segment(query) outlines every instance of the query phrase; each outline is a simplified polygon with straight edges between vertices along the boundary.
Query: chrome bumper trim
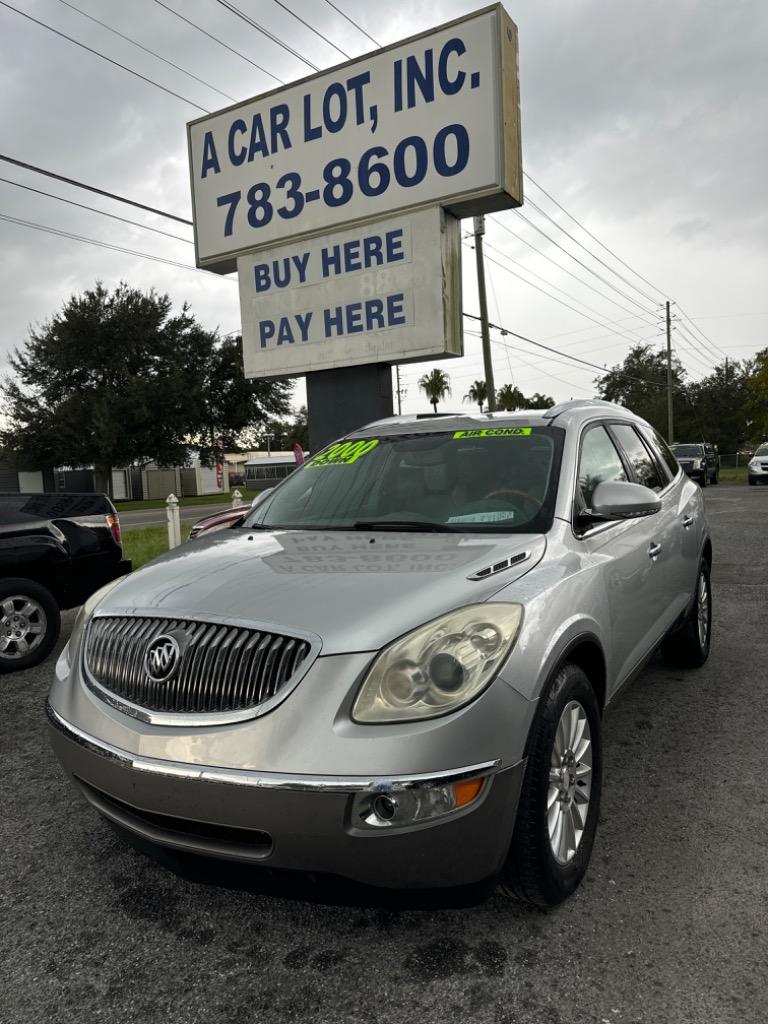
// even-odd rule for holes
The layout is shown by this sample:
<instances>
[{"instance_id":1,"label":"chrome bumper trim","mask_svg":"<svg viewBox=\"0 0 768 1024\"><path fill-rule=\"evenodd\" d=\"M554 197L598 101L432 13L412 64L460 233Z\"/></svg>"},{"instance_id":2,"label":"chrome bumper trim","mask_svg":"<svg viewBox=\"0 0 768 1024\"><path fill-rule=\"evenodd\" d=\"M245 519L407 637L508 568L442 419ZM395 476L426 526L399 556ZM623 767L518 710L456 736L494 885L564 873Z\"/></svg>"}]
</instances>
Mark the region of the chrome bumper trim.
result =
<instances>
[{"instance_id":1,"label":"chrome bumper trim","mask_svg":"<svg viewBox=\"0 0 768 1024\"><path fill-rule=\"evenodd\" d=\"M272 773L195 765L150 758L128 752L89 735L64 719L47 701L46 712L51 725L69 740L102 757L131 770L183 780L240 786L272 790L338 793L351 793L384 789L388 791L443 785L471 778L481 778L494 774L501 766L500 759L456 769L432 773L385 776L328 776Z\"/></svg>"}]
</instances>

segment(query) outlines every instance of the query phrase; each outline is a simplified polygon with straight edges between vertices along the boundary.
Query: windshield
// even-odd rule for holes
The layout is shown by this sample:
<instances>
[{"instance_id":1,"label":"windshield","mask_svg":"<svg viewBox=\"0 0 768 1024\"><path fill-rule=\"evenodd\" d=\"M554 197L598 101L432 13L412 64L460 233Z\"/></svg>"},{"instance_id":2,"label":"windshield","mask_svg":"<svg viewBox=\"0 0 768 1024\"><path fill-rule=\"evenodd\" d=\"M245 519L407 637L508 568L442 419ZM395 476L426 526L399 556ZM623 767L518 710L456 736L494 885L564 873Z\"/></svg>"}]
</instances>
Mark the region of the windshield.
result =
<instances>
[{"instance_id":1,"label":"windshield","mask_svg":"<svg viewBox=\"0 0 768 1024\"><path fill-rule=\"evenodd\" d=\"M703 446L695 444L679 444L671 446L673 452L677 458L684 457L703 457Z\"/></svg>"},{"instance_id":2,"label":"windshield","mask_svg":"<svg viewBox=\"0 0 768 1024\"><path fill-rule=\"evenodd\" d=\"M755 456L768 456L768 444L764 444L759 446L755 452Z\"/></svg>"},{"instance_id":3,"label":"windshield","mask_svg":"<svg viewBox=\"0 0 768 1024\"><path fill-rule=\"evenodd\" d=\"M243 526L279 529L396 529L461 532L546 532L552 524L564 430L552 427L513 427L373 437L333 444L311 459L247 517Z\"/></svg>"}]
</instances>

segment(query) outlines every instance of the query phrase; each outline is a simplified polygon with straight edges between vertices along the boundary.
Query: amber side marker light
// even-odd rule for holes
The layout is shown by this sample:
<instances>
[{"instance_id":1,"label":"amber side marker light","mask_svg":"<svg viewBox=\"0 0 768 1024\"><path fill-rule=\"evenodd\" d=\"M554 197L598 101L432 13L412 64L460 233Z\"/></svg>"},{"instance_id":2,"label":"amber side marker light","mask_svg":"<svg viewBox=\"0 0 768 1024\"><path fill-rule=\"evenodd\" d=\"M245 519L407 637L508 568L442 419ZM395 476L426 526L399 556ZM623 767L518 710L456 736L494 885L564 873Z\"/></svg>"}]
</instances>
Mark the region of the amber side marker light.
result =
<instances>
[{"instance_id":1,"label":"amber side marker light","mask_svg":"<svg viewBox=\"0 0 768 1024\"><path fill-rule=\"evenodd\" d=\"M483 784L483 779L474 779L453 784L456 808L465 806L473 801L479 794Z\"/></svg>"}]
</instances>

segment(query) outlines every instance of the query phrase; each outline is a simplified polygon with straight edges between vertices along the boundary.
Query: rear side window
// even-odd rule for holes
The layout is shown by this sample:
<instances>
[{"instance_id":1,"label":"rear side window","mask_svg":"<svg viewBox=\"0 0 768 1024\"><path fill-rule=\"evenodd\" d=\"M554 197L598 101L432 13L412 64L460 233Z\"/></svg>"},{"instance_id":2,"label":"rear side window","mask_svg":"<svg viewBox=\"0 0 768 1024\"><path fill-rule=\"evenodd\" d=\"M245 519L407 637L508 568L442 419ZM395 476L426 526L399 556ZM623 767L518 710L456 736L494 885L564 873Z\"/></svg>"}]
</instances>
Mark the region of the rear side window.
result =
<instances>
[{"instance_id":1,"label":"rear side window","mask_svg":"<svg viewBox=\"0 0 768 1024\"><path fill-rule=\"evenodd\" d=\"M657 491L662 489L666 484L666 480L662 479L661 474L649 450L632 424L611 424L611 431L626 455L628 460L634 471L638 483L644 486Z\"/></svg>"},{"instance_id":2,"label":"rear side window","mask_svg":"<svg viewBox=\"0 0 768 1024\"><path fill-rule=\"evenodd\" d=\"M627 477L619 453L604 426L596 426L587 431L583 439L579 464L578 483L585 508L590 508L594 491L598 484L607 481L626 481Z\"/></svg>"},{"instance_id":3,"label":"rear side window","mask_svg":"<svg viewBox=\"0 0 768 1024\"><path fill-rule=\"evenodd\" d=\"M641 428L642 434L657 456L659 460L668 469L670 479L674 479L680 469L675 456L665 441L658 432L652 429Z\"/></svg>"}]
</instances>

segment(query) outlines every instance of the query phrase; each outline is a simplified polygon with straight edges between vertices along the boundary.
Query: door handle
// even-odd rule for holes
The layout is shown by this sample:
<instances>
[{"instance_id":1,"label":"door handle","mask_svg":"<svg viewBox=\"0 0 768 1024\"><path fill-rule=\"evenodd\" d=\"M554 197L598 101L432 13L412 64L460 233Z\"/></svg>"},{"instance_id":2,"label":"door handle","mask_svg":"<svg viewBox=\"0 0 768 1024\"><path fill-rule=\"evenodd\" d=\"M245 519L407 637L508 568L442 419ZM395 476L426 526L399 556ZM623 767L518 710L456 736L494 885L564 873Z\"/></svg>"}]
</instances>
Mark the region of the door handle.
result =
<instances>
[{"instance_id":1,"label":"door handle","mask_svg":"<svg viewBox=\"0 0 768 1024\"><path fill-rule=\"evenodd\" d=\"M654 542L649 545L648 554L651 560L655 562L661 552L662 549L660 544Z\"/></svg>"},{"instance_id":2,"label":"door handle","mask_svg":"<svg viewBox=\"0 0 768 1024\"><path fill-rule=\"evenodd\" d=\"M689 516L685 516L682 521L683 529L689 529L693 525L694 519Z\"/></svg>"}]
</instances>

